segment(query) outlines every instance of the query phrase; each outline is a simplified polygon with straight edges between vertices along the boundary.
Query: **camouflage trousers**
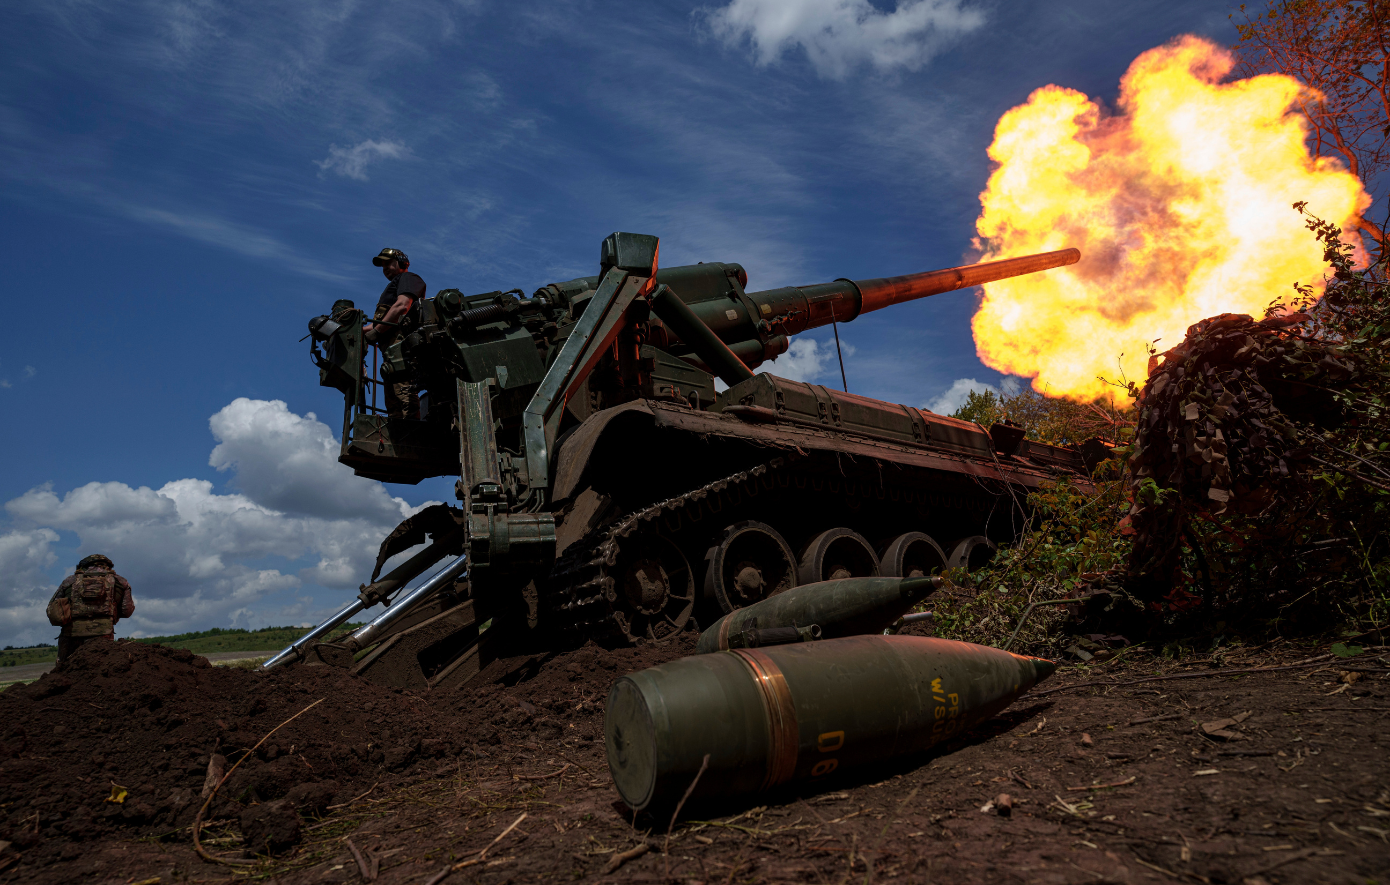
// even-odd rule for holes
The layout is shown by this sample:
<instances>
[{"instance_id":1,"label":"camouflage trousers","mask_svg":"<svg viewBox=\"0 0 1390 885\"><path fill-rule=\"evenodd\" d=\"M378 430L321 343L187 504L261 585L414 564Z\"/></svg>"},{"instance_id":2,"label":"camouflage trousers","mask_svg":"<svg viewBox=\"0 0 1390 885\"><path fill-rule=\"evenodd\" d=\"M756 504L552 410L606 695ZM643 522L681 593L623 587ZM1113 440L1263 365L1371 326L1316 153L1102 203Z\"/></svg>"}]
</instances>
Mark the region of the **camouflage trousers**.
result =
<instances>
[{"instance_id":1,"label":"camouflage trousers","mask_svg":"<svg viewBox=\"0 0 1390 885\"><path fill-rule=\"evenodd\" d=\"M57 657L56 662L60 663L68 660L78 647L88 642L95 641L114 641L114 634L108 634L84 637L71 637L69 628L63 628L60 632L57 645Z\"/></svg>"},{"instance_id":2,"label":"camouflage trousers","mask_svg":"<svg viewBox=\"0 0 1390 885\"><path fill-rule=\"evenodd\" d=\"M418 383L413 379L408 379L403 381L383 379L384 398L388 417L393 418L407 418L414 419L419 417L419 410Z\"/></svg>"}]
</instances>

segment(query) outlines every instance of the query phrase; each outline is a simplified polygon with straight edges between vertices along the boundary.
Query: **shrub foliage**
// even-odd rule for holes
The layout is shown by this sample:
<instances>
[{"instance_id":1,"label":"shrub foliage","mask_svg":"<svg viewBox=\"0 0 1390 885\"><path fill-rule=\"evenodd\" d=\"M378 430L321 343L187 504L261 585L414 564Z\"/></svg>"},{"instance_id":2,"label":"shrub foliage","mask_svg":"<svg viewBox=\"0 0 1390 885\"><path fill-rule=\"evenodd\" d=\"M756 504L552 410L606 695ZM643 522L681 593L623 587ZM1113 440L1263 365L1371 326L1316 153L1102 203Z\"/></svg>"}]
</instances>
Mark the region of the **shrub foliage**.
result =
<instances>
[{"instance_id":1,"label":"shrub foliage","mask_svg":"<svg viewBox=\"0 0 1390 885\"><path fill-rule=\"evenodd\" d=\"M1102 431L1122 447L1097 473L1094 496L1064 482L1032 496L1033 520L1018 541L972 578L976 589L945 594L936 604L939 634L1000 645L1030 603L1109 589L1111 622L1126 630L1173 635L1341 632L1349 634L1378 629L1390 614L1390 445L1385 411L1390 397L1390 303L1383 260L1360 269L1335 226L1309 216L1307 226L1322 244L1332 273L1321 299L1305 288L1271 305L1263 319L1229 314L1193 324L1181 345L1153 357L1146 382L1126 385L1134 403L1129 409L1061 403L1030 392L1015 397L973 394L957 416L986 423L1008 417L1025 426L1032 437L1065 445ZM1065 622L1061 607L1037 610L1015 645L1036 648L1050 643L1049 632Z\"/></svg>"}]
</instances>

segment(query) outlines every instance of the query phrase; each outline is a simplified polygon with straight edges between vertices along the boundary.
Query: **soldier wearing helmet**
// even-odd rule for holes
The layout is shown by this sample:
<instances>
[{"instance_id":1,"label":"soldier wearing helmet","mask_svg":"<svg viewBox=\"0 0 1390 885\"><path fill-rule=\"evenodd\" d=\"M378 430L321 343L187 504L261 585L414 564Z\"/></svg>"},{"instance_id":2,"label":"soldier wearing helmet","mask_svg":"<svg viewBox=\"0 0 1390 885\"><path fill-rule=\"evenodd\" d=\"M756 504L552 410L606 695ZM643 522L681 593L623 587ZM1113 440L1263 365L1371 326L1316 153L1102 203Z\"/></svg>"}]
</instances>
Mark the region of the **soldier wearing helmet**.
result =
<instances>
[{"instance_id":1,"label":"soldier wearing helmet","mask_svg":"<svg viewBox=\"0 0 1390 885\"><path fill-rule=\"evenodd\" d=\"M385 347L417 328L421 312L420 303L426 293L426 286L422 278L408 270L410 261L405 253L397 249L385 248L373 259L373 264L381 268L389 282L379 299L374 315L373 323L364 326L367 341ZM419 410L418 385L415 379L393 376L382 379L388 416L394 418L416 418Z\"/></svg>"},{"instance_id":2,"label":"soldier wearing helmet","mask_svg":"<svg viewBox=\"0 0 1390 885\"><path fill-rule=\"evenodd\" d=\"M121 619L133 615L134 605L130 584L115 572L113 562L104 555L94 554L81 559L74 574L64 579L48 605L47 614L51 624L62 628L59 636L57 661L65 661L82 643L97 639L113 640L114 625Z\"/></svg>"}]
</instances>

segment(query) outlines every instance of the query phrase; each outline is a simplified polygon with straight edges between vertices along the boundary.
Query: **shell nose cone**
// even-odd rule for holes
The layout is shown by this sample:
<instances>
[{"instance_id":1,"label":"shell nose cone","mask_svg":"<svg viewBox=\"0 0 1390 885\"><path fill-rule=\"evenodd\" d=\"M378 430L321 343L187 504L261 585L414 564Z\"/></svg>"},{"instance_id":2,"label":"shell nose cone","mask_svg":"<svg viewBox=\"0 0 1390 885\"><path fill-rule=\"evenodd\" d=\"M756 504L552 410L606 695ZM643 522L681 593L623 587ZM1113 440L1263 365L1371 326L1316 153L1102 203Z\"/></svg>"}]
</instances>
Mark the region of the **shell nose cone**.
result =
<instances>
[{"instance_id":1,"label":"shell nose cone","mask_svg":"<svg viewBox=\"0 0 1390 885\"><path fill-rule=\"evenodd\" d=\"M1057 668L1056 662L1048 659L1019 655L1014 656L1023 667L1025 673L1031 672L1033 677L1030 685L1036 685L1054 674Z\"/></svg>"},{"instance_id":2,"label":"shell nose cone","mask_svg":"<svg viewBox=\"0 0 1390 885\"><path fill-rule=\"evenodd\" d=\"M1057 668L1056 663L1051 660L1040 658L1030 658L1029 661L1033 666L1035 674L1035 684L1044 680L1054 674Z\"/></svg>"},{"instance_id":3,"label":"shell nose cone","mask_svg":"<svg viewBox=\"0 0 1390 885\"><path fill-rule=\"evenodd\" d=\"M914 597L925 596L945 585L945 581L942 577L933 575L915 578L906 578L901 580L900 593L906 597Z\"/></svg>"}]
</instances>

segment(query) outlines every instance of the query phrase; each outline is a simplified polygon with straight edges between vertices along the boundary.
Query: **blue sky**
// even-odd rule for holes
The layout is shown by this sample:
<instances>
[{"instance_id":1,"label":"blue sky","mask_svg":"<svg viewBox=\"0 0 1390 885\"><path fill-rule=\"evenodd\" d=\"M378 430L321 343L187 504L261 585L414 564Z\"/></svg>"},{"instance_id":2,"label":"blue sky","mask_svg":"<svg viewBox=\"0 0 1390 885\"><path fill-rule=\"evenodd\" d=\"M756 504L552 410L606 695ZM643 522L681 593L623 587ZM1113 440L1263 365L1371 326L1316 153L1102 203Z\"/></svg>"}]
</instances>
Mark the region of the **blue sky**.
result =
<instances>
[{"instance_id":1,"label":"blue sky","mask_svg":"<svg viewBox=\"0 0 1390 885\"><path fill-rule=\"evenodd\" d=\"M368 259L386 244L407 251L430 289L526 289L595 272L600 240L614 229L661 235L663 262L741 261L754 288L930 270L967 261L994 122L1038 86L1057 82L1109 101L1134 56L1183 32L1233 42L1227 5L1204 2L973 3L938 0L745 0L712 3L508 2L293 3L51 0L0 11L9 42L0 66L0 228L12 268L3 299L9 337L0 353L0 403L8 417L0 448L0 645L52 640L41 607L81 554L107 551L136 588L137 613L120 634L308 621L342 602L368 574L376 540L412 507L450 496L447 480L393 488L352 477L333 462L341 398L318 387L301 338L306 320L342 296L372 302L384 282ZM1002 380L976 360L968 326L975 296L961 292L863 317L841 330L851 391L917 405L949 406L948 392ZM812 334L772 370L829 382L828 334Z\"/></svg>"}]
</instances>

